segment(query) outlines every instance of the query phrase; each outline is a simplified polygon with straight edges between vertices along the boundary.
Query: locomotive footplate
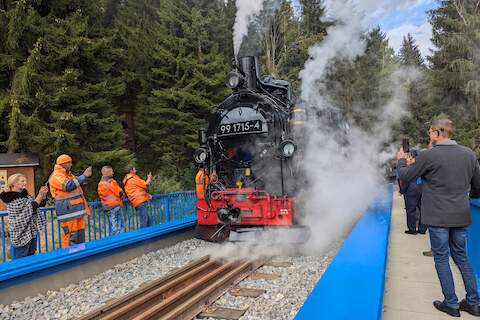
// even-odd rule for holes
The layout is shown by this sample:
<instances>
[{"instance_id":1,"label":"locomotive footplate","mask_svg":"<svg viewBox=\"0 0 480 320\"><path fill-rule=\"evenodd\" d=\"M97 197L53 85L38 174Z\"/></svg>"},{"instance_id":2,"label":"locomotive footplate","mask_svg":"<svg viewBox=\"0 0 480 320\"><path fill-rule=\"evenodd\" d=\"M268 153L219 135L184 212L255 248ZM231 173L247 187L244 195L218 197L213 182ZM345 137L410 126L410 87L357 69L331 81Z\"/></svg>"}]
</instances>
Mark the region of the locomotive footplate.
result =
<instances>
[{"instance_id":1,"label":"locomotive footplate","mask_svg":"<svg viewBox=\"0 0 480 320\"><path fill-rule=\"evenodd\" d=\"M291 226L287 227L260 227L238 228L231 228L228 241L233 242L248 242L269 243L292 244L302 244L307 242L310 237L310 228L306 226Z\"/></svg>"}]
</instances>

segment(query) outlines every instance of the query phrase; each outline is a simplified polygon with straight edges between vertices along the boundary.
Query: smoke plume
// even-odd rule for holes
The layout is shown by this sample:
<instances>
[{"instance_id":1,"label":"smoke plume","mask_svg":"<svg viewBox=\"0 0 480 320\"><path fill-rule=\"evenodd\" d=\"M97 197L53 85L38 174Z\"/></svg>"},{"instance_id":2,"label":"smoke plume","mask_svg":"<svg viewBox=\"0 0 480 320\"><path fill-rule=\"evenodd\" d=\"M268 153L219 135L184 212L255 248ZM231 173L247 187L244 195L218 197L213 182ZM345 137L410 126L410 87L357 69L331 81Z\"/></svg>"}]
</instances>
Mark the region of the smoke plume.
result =
<instances>
[{"instance_id":1,"label":"smoke plume","mask_svg":"<svg viewBox=\"0 0 480 320\"><path fill-rule=\"evenodd\" d=\"M335 240L340 238L346 234L379 193L384 185L382 165L385 161L393 156L395 147L385 148L385 144L391 139L392 127L400 121L407 114L406 105L408 95L404 83L413 80L420 75L415 70L401 69L392 73L388 82L384 84L391 93L390 100L377 111L376 120L368 132L356 127L351 127L346 146L333 137L338 133L321 129L325 119L310 119L308 125L308 137L304 167L306 174L309 179L309 186L303 190L301 198L305 203L306 216L304 223L312 228L312 236L307 248L311 252L322 252ZM327 30L328 36L318 45L310 49L310 57L300 74L301 80L301 96L306 105L313 109L315 114L326 108L336 107L322 88L322 84L332 64L338 59L351 60L364 53L366 45L362 36L371 22L392 11L404 6L405 2L383 1L381 5L376 1L366 1L330 0L325 2L328 17L334 20L335 24ZM417 1L406 1L411 5ZM357 106L364 109L365 106Z\"/></svg>"},{"instance_id":2,"label":"smoke plume","mask_svg":"<svg viewBox=\"0 0 480 320\"><path fill-rule=\"evenodd\" d=\"M236 6L237 10L233 30L234 37L233 39L235 56L237 56L244 38L248 33L249 25L254 17L254 16L259 15L263 7L264 0L236 0Z\"/></svg>"}]
</instances>

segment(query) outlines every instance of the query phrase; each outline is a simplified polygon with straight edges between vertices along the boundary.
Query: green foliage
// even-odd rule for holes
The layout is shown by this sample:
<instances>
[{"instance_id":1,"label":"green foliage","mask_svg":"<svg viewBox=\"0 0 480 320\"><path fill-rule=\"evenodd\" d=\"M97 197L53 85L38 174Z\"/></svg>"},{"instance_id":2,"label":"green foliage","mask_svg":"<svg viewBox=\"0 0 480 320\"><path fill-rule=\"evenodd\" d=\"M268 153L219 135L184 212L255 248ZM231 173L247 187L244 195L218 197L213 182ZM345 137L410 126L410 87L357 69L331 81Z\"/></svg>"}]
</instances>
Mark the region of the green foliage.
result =
<instances>
[{"instance_id":1,"label":"green foliage","mask_svg":"<svg viewBox=\"0 0 480 320\"><path fill-rule=\"evenodd\" d=\"M413 38L410 33L404 37L401 49L400 50L400 61L402 65L406 66L410 66L419 68L423 68L425 66L424 62L424 58L423 58L418 46Z\"/></svg>"},{"instance_id":2,"label":"green foliage","mask_svg":"<svg viewBox=\"0 0 480 320\"><path fill-rule=\"evenodd\" d=\"M325 21L324 17L325 9L323 4L323 0L299 0L302 9L301 22L302 31L303 30L305 35L309 36L319 34L323 34L326 32L326 28L331 24Z\"/></svg>"},{"instance_id":3,"label":"green foliage","mask_svg":"<svg viewBox=\"0 0 480 320\"><path fill-rule=\"evenodd\" d=\"M431 64L432 86L435 90L436 99L434 103L438 105L442 112L446 112L452 116L459 126L470 122L472 117L480 121L479 107L480 101L480 86L477 85L480 78L480 56L478 46L480 42L480 7L473 1L455 0L457 1L441 1L440 6L436 9L430 12L433 31L433 36L432 40L437 49L429 59Z\"/></svg>"},{"instance_id":4,"label":"green foliage","mask_svg":"<svg viewBox=\"0 0 480 320\"><path fill-rule=\"evenodd\" d=\"M388 45L388 40L385 34L378 27L365 34L366 48L365 54L356 58L354 61L339 60L331 67L328 78L325 82L325 95L331 99L332 104L343 110L347 115L356 124L368 132L372 127L372 123L378 121L379 111L385 104L391 96L390 86L386 85L392 72L396 69L397 61L393 50Z\"/></svg>"},{"instance_id":5,"label":"green foliage","mask_svg":"<svg viewBox=\"0 0 480 320\"><path fill-rule=\"evenodd\" d=\"M160 18L162 22L158 29L159 34L155 52L152 56L154 66L152 70L152 91L147 103L138 114L137 124L139 163L151 170L169 168L173 162L177 171L187 167L192 161L193 152L197 145L197 129L207 125L207 121L215 105L221 101L228 93L224 83L225 74L229 71L227 59L221 54L218 44L219 39L210 36L212 32L211 28L215 21L219 22L218 4L199 7L197 2L191 8L181 1L170 2L165 1L159 11ZM181 20L175 16L175 12L182 12Z\"/></svg>"}]
</instances>

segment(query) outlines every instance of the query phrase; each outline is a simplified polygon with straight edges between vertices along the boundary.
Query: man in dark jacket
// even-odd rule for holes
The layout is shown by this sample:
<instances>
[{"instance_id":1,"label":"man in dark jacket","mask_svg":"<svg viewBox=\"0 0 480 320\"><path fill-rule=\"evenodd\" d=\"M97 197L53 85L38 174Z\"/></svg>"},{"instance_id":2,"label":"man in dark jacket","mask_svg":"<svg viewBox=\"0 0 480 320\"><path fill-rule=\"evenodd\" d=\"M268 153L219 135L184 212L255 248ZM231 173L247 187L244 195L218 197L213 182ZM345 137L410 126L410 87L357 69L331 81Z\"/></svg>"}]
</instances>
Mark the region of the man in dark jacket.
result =
<instances>
[{"instance_id":1,"label":"man in dark jacket","mask_svg":"<svg viewBox=\"0 0 480 320\"><path fill-rule=\"evenodd\" d=\"M416 178L407 183L398 178L400 188L400 192L404 198L406 212L407 218L407 229L404 233L414 235L418 233L425 234L427 230L427 226L422 223L421 214L422 179L419 177ZM411 148L410 153L413 159L417 157L420 151ZM419 215L417 215L417 210L418 208Z\"/></svg>"},{"instance_id":2,"label":"man in dark jacket","mask_svg":"<svg viewBox=\"0 0 480 320\"><path fill-rule=\"evenodd\" d=\"M477 287L476 278L467 257L465 248L467 227L471 222L469 196L474 197L480 196L477 192L480 188L480 168L475 155L469 148L459 145L454 141L450 139L454 130L452 122L447 119L440 119L433 122L429 131L432 148L421 153L414 162L407 165L407 156L401 148L397 156L398 161L399 179L408 182L420 176L423 180L422 191L422 221L429 226L429 235L437 272L445 299L443 302L434 301L434 306L439 310L456 317L460 316L459 310L465 311L476 316L480 316L479 297ZM455 291L453 278L449 264L449 252L461 272L467 294L465 299L459 303Z\"/></svg>"}]
</instances>

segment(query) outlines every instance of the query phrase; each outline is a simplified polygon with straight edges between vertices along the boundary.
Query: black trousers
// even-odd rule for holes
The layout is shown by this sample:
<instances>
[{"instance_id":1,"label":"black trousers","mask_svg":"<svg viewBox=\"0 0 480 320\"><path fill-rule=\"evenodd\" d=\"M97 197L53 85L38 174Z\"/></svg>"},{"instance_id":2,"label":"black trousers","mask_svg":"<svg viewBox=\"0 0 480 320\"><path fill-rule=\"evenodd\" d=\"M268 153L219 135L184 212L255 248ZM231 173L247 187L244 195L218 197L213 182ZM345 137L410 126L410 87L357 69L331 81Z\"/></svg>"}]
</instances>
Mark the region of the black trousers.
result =
<instances>
[{"instance_id":1,"label":"black trousers","mask_svg":"<svg viewBox=\"0 0 480 320\"><path fill-rule=\"evenodd\" d=\"M426 225L422 224L421 219L421 192L408 192L404 194L405 207L407 216L407 224L408 230L413 231L417 231L423 233L425 233L427 229ZM420 214L417 217L417 208ZM418 230L417 227L417 222L418 224Z\"/></svg>"}]
</instances>

